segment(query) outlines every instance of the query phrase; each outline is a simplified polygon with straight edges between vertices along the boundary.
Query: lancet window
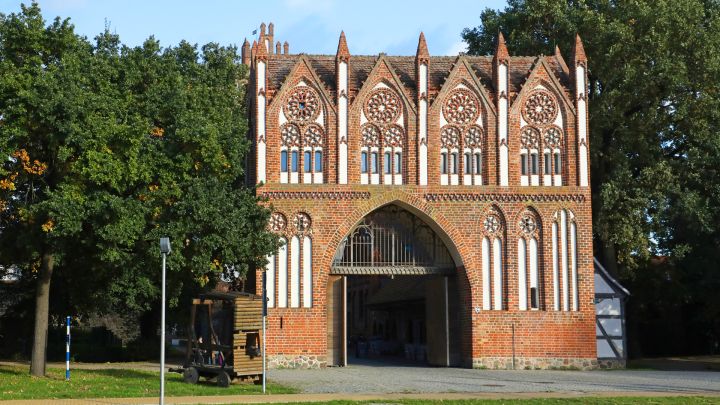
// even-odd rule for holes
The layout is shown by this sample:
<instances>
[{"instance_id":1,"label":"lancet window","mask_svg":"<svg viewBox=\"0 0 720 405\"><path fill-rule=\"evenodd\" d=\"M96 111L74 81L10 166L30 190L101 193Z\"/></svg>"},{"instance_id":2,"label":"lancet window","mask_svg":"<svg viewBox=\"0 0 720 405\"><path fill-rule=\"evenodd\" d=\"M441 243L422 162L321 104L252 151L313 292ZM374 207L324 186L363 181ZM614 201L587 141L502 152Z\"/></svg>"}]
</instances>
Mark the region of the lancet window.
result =
<instances>
[{"instance_id":1,"label":"lancet window","mask_svg":"<svg viewBox=\"0 0 720 405\"><path fill-rule=\"evenodd\" d=\"M504 273L503 264L505 260L504 250L504 246L505 223L501 212L496 207L492 207L486 214L482 222L481 260L482 276L482 303L483 310L500 310L504 309Z\"/></svg>"},{"instance_id":2,"label":"lancet window","mask_svg":"<svg viewBox=\"0 0 720 405\"><path fill-rule=\"evenodd\" d=\"M270 230L280 235L281 245L276 253L267 257L266 274L266 288L268 300L268 307L290 308L312 308L312 259L311 218L305 213L296 213L292 222L292 229L288 225L288 221L284 214L275 211L271 216L269 223Z\"/></svg>"},{"instance_id":3,"label":"lancet window","mask_svg":"<svg viewBox=\"0 0 720 405\"><path fill-rule=\"evenodd\" d=\"M461 178L464 185L482 185L483 163L483 149L484 131L478 123L480 116L480 104L478 98L470 91L464 88L459 88L452 91L446 98L442 108L444 123L440 132L441 149L440 156L440 171L441 185L455 185L460 184Z\"/></svg>"},{"instance_id":4,"label":"lancet window","mask_svg":"<svg viewBox=\"0 0 720 405\"><path fill-rule=\"evenodd\" d=\"M540 185L542 178L542 184L547 186L552 185L562 185L562 150L564 134L561 128L556 125L559 112L559 107L553 95L545 90L539 89L532 92L527 98L522 108L522 116L527 125L521 128L520 135L520 173L521 185Z\"/></svg>"},{"instance_id":5,"label":"lancet window","mask_svg":"<svg viewBox=\"0 0 720 405\"><path fill-rule=\"evenodd\" d=\"M326 136L322 118L322 108L320 98L316 91L309 86L299 85L292 90L284 104L282 114L286 122L280 128L281 141L280 156L280 183L323 183L324 161L324 147Z\"/></svg>"},{"instance_id":6,"label":"lancet window","mask_svg":"<svg viewBox=\"0 0 720 405\"><path fill-rule=\"evenodd\" d=\"M404 163L405 159L404 150L406 136L405 129L397 122L401 120L402 110L402 104L397 94L388 88L378 88L369 95L363 110L364 115L368 122L361 126L361 139L360 158L361 184L403 184Z\"/></svg>"},{"instance_id":7,"label":"lancet window","mask_svg":"<svg viewBox=\"0 0 720 405\"><path fill-rule=\"evenodd\" d=\"M537 310L541 308L542 294L542 281L541 268L542 264L539 255L541 224L539 217L534 211L528 209L521 213L517 222L517 238L518 272L517 276L518 282L518 310Z\"/></svg>"}]
</instances>

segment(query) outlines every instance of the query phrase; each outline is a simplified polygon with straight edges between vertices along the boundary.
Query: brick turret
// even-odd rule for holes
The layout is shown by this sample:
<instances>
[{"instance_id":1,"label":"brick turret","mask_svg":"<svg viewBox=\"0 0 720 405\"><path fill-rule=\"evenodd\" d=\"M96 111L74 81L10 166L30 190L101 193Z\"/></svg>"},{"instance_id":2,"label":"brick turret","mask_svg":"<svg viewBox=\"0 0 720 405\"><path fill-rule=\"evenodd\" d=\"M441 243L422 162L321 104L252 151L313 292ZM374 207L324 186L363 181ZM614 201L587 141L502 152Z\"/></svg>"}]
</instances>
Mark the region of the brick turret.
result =
<instances>
[{"instance_id":1,"label":"brick turret","mask_svg":"<svg viewBox=\"0 0 720 405\"><path fill-rule=\"evenodd\" d=\"M249 66L251 62L251 49L250 44L247 39L248 38L245 38L241 50L241 56L242 64Z\"/></svg>"}]
</instances>

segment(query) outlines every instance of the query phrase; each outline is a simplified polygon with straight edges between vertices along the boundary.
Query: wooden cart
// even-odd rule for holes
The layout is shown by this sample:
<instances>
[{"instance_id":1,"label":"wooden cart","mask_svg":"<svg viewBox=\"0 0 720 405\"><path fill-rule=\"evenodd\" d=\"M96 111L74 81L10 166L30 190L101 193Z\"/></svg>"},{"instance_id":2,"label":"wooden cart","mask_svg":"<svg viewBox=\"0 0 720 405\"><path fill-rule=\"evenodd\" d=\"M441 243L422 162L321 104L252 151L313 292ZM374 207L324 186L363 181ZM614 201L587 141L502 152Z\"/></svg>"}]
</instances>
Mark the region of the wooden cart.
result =
<instances>
[{"instance_id":1,"label":"wooden cart","mask_svg":"<svg viewBox=\"0 0 720 405\"><path fill-rule=\"evenodd\" d=\"M214 292L201 295L192 302L190 327L185 361L183 368L177 371L182 372L184 381L193 384L197 383L200 377L215 379L218 386L227 387L235 379L245 380L249 379L257 383L261 382L263 365L261 348L262 336L262 297L254 294L233 292L224 293Z\"/></svg>"}]
</instances>

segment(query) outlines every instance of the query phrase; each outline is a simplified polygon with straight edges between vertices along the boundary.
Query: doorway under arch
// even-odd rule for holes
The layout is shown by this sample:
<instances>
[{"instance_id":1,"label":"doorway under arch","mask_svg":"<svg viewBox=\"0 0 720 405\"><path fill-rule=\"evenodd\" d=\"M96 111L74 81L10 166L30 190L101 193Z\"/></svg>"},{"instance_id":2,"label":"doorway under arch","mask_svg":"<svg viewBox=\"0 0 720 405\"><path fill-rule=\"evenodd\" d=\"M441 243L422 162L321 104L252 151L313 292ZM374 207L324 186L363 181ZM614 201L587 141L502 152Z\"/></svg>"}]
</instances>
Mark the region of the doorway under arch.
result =
<instances>
[{"instance_id":1,"label":"doorway under arch","mask_svg":"<svg viewBox=\"0 0 720 405\"><path fill-rule=\"evenodd\" d=\"M368 214L354 226L338 246L331 266L328 289L328 364L341 365L365 360L400 362L438 366L456 366L462 363L460 338L462 322L458 289L458 253L453 245L448 246L449 237L426 215L413 212L400 204L392 203L378 208Z\"/></svg>"}]
</instances>

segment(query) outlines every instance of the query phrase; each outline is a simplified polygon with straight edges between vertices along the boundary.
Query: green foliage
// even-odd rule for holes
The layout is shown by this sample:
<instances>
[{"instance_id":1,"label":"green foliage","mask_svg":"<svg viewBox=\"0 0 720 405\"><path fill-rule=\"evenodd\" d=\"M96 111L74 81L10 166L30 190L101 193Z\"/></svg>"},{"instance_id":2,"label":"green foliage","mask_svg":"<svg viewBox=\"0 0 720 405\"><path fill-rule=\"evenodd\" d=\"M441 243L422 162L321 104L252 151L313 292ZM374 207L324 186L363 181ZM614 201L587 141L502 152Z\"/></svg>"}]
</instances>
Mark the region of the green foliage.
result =
<instances>
[{"instance_id":1,"label":"green foliage","mask_svg":"<svg viewBox=\"0 0 720 405\"><path fill-rule=\"evenodd\" d=\"M169 235L174 249L168 258L170 298L177 297L183 288L213 283L224 270L233 269L242 277L248 270L264 265L264 257L278 245L275 237L265 230L270 211L260 206L253 190L244 186L243 162L248 151L244 80L248 71L240 62L235 48L209 44L200 48L182 41L177 47L162 48L154 38L135 48L122 45L118 37L106 30L92 42L75 34L69 21L57 19L47 27L36 3L15 14L0 16L0 156L11 156L0 165L0 265L18 264L26 277L34 277L42 254L49 251L56 259L56 279L76 292L65 295L66 304L81 312L111 310L138 311L148 309L159 297L160 258L158 238Z\"/></svg>"},{"instance_id":2,"label":"green foliage","mask_svg":"<svg viewBox=\"0 0 720 405\"><path fill-rule=\"evenodd\" d=\"M637 0L633 1L585 0L580 1L540 0L536 1L510 0L505 11L485 10L481 15L481 26L462 31L472 54L492 54L498 30L505 34L511 55L552 54L555 44L559 45L568 62L576 31L582 36L589 62L591 167L595 245L602 260L612 269L615 259L620 265L620 274L631 283L648 264L651 256L668 256L671 264L680 269L672 283L684 285L682 302L698 304L704 309L698 315L707 322L703 327L715 342L720 341L720 299L716 293L720 285L720 175L720 91L720 3L712 0Z\"/></svg>"}]
</instances>

